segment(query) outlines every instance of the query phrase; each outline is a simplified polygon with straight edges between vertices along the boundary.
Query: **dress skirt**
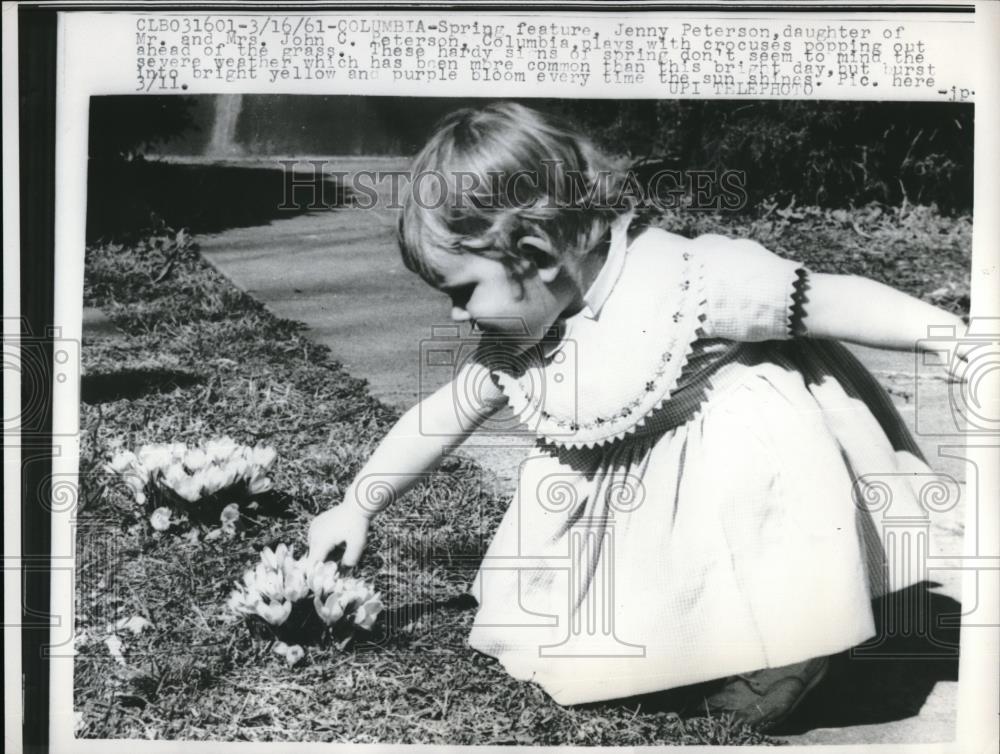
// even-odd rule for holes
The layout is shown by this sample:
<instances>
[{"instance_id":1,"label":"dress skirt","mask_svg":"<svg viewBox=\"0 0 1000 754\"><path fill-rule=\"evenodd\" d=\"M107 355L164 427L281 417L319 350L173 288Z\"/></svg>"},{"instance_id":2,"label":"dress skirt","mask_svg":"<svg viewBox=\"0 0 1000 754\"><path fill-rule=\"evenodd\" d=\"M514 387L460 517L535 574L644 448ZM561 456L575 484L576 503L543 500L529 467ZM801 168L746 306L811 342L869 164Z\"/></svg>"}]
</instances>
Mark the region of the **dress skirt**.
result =
<instances>
[{"instance_id":1,"label":"dress skirt","mask_svg":"<svg viewBox=\"0 0 1000 754\"><path fill-rule=\"evenodd\" d=\"M919 500L917 485L930 471L886 393L843 346L829 342L797 340L742 345L734 358L705 379L697 407L677 426L633 435L592 449L541 445L521 465L517 489L470 590L480 604L469 640L473 648L497 658L514 678L539 683L558 704L576 704L662 690L837 653L874 636L871 598L912 583L917 569L885 559L886 520L878 508L888 494L895 516L928 516Z\"/></svg>"}]
</instances>

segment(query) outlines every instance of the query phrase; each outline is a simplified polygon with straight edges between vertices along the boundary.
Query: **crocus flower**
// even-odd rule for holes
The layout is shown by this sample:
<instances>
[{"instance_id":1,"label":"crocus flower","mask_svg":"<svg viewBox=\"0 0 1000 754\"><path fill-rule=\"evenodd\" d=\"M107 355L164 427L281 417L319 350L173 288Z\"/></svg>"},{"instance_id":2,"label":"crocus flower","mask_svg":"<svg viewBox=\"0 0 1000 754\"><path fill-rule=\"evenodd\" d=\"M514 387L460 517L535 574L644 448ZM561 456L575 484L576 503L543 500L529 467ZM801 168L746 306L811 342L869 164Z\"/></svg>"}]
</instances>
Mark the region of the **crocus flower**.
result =
<instances>
[{"instance_id":1,"label":"crocus flower","mask_svg":"<svg viewBox=\"0 0 1000 754\"><path fill-rule=\"evenodd\" d=\"M316 595L325 595L333 591L338 577L338 565L334 562L323 562L315 565L309 575L309 586Z\"/></svg>"},{"instance_id":2,"label":"crocus flower","mask_svg":"<svg viewBox=\"0 0 1000 754\"><path fill-rule=\"evenodd\" d=\"M167 507L160 507L153 512L150 518L150 525L157 531L166 531L171 526L171 510Z\"/></svg>"},{"instance_id":3,"label":"crocus flower","mask_svg":"<svg viewBox=\"0 0 1000 754\"><path fill-rule=\"evenodd\" d=\"M358 608L355 614L354 621L356 625L365 630L370 631L384 607L381 601L380 595L376 594Z\"/></svg>"},{"instance_id":4,"label":"crocus flower","mask_svg":"<svg viewBox=\"0 0 1000 754\"><path fill-rule=\"evenodd\" d=\"M303 649L299 644L287 646L287 651L285 655L285 660L289 667L293 666L302 660L305 654Z\"/></svg>"},{"instance_id":5,"label":"crocus flower","mask_svg":"<svg viewBox=\"0 0 1000 754\"><path fill-rule=\"evenodd\" d=\"M186 540L189 544L194 545L198 543L200 539L201 535L200 531L197 529L192 529L181 537Z\"/></svg>"},{"instance_id":6,"label":"crocus flower","mask_svg":"<svg viewBox=\"0 0 1000 754\"><path fill-rule=\"evenodd\" d=\"M138 457L141 465L152 472L168 467L174 459L169 447L158 445L143 445L138 452Z\"/></svg>"},{"instance_id":7,"label":"crocus flower","mask_svg":"<svg viewBox=\"0 0 1000 754\"><path fill-rule=\"evenodd\" d=\"M209 457L203 449L198 448L187 451L182 462L190 471L194 472L199 470L209 463Z\"/></svg>"},{"instance_id":8,"label":"crocus flower","mask_svg":"<svg viewBox=\"0 0 1000 754\"><path fill-rule=\"evenodd\" d=\"M284 576L284 594L285 598L293 602L297 601L306 597L309 593L309 589L306 571L304 567L300 562L290 558L285 561Z\"/></svg>"},{"instance_id":9,"label":"crocus flower","mask_svg":"<svg viewBox=\"0 0 1000 754\"><path fill-rule=\"evenodd\" d=\"M234 479L241 479L248 477L252 468L252 464L243 457L239 457L233 456L226 464L226 471L233 474Z\"/></svg>"},{"instance_id":10,"label":"crocus flower","mask_svg":"<svg viewBox=\"0 0 1000 754\"><path fill-rule=\"evenodd\" d=\"M234 524L240 519L240 514L239 505L236 503L230 503L224 507L220 514L220 520L223 525L230 524Z\"/></svg>"},{"instance_id":11,"label":"crocus flower","mask_svg":"<svg viewBox=\"0 0 1000 754\"><path fill-rule=\"evenodd\" d=\"M286 656L289 648L289 645L282 641L276 641L272 647L272 652L282 657Z\"/></svg>"},{"instance_id":12,"label":"crocus flower","mask_svg":"<svg viewBox=\"0 0 1000 754\"><path fill-rule=\"evenodd\" d=\"M208 494L213 494L226 486L226 474L219 466L211 465L202 469L198 475L202 486Z\"/></svg>"},{"instance_id":13,"label":"crocus flower","mask_svg":"<svg viewBox=\"0 0 1000 754\"><path fill-rule=\"evenodd\" d=\"M189 502L197 502L202 496L202 485L200 481L197 477L187 477L173 488L178 495Z\"/></svg>"},{"instance_id":14,"label":"crocus flower","mask_svg":"<svg viewBox=\"0 0 1000 754\"><path fill-rule=\"evenodd\" d=\"M170 488L176 491L190 478L184 469L180 462L175 462L164 471L164 480Z\"/></svg>"},{"instance_id":15,"label":"crocus flower","mask_svg":"<svg viewBox=\"0 0 1000 754\"><path fill-rule=\"evenodd\" d=\"M284 594L284 583L283 574L279 571L267 568L263 563L257 565L254 575L255 577L255 586L262 594L270 599L276 600L283 598Z\"/></svg>"},{"instance_id":16,"label":"crocus flower","mask_svg":"<svg viewBox=\"0 0 1000 754\"><path fill-rule=\"evenodd\" d=\"M274 548L275 567L279 568L283 567L285 560L290 557L295 557L292 551L285 543L280 543Z\"/></svg>"},{"instance_id":17,"label":"crocus flower","mask_svg":"<svg viewBox=\"0 0 1000 754\"><path fill-rule=\"evenodd\" d=\"M120 474L133 467L138 465L138 459L136 455L130 451L126 450L116 454L108 466L109 470L115 473Z\"/></svg>"},{"instance_id":18,"label":"crocus flower","mask_svg":"<svg viewBox=\"0 0 1000 754\"><path fill-rule=\"evenodd\" d=\"M340 595L339 599L340 603L346 610L350 610L359 606L371 598L374 594L373 590L366 584L359 579L351 577L340 579Z\"/></svg>"},{"instance_id":19,"label":"crocus flower","mask_svg":"<svg viewBox=\"0 0 1000 754\"><path fill-rule=\"evenodd\" d=\"M255 475L250 481L248 485L248 492L253 495L263 494L271 490L273 486L272 482L269 478Z\"/></svg>"},{"instance_id":20,"label":"crocus flower","mask_svg":"<svg viewBox=\"0 0 1000 754\"><path fill-rule=\"evenodd\" d=\"M267 603L262 600L256 604L256 614L272 625L281 625L287 620L291 613L292 603L284 600L280 601L275 600Z\"/></svg>"},{"instance_id":21,"label":"crocus flower","mask_svg":"<svg viewBox=\"0 0 1000 754\"><path fill-rule=\"evenodd\" d=\"M277 453L273 447L265 447L258 445L252 450L252 454L250 459L252 463L263 469L267 469L272 464L276 457Z\"/></svg>"},{"instance_id":22,"label":"crocus flower","mask_svg":"<svg viewBox=\"0 0 1000 754\"><path fill-rule=\"evenodd\" d=\"M237 588L232 591L227 604L231 611L243 616L256 614L256 609L261 600L261 595L253 588L245 588L237 584Z\"/></svg>"},{"instance_id":23,"label":"crocus flower","mask_svg":"<svg viewBox=\"0 0 1000 754\"><path fill-rule=\"evenodd\" d=\"M269 547L264 547L261 552L261 560L264 565L269 568L275 569L279 566L275 552Z\"/></svg>"},{"instance_id":24,"label":"crocus flower","mask_svg":"<svg viewBox=\"0 0 1000 754\"><path fill-rule=\"evenodd\" d=\"M336 594L331 594L324 601L318 594L314 598L314 606L319 617L328 625L332 625L341 619L344 614L344 609L340 604Z\"/></svg>"},{"instance_id":25,"label":"crocus flower","mask_svg":"<svg viewBox=\"0 0 1000 754\"><path fill-rule=\"evenodd\" d=\"M204 447L207 454L214 462L224 462L228 460L238 448L237 444L228 436L210 440L206 442Z\"/></svg>"}]
</instances>

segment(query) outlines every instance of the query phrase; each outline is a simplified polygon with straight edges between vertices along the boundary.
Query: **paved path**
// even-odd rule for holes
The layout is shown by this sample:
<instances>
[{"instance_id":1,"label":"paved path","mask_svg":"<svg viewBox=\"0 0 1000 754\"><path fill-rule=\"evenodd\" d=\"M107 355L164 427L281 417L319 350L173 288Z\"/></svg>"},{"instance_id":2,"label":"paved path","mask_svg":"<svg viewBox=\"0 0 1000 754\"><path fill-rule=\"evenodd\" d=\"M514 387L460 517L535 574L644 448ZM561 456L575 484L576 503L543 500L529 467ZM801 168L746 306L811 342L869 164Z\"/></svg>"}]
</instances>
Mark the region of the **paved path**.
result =
<instances>
[{"instance_id":1,"label":"paved path","mask_svg":"<svg viewBox=\"0 0 1000 754\"><path fill-rule=\"evenodd\" d=\"M268 306L278 316L305 322L313 339L326 345L352 374L367 379L375 396L397 407L410 407L421 392L441 384L447 375L421 367L420 344L432 336L435 324L449 325L447 301L403 267L395 242L395 211L340 209L273 222L269 226L237 229L198 238L205 258L232 281ZM918 716L874 725L813 729L788 738L795 743L914 742L951 740L958 683L938 679ZM918 404L922 427L938 433L949 429L948 395L944 383L930 378L915 379L913 355L859 349L855 351L889 389L912 428ZM496 474L501 488L512 490L516 469L529 441L526 437L489 438L473 435L461 449ZM947 557L961 554L962 505L933 523L931 548L940 565L948 565ZM941 438L921 434L920 443L935 469L964 480L965 463L957 458L942 457L938 446L949 444ZM936 592L957 601L960 597L958 571L934 571L930 577L943 585ZM357 169L355 160L334 169Z\"/></svg>"}]
</instances>

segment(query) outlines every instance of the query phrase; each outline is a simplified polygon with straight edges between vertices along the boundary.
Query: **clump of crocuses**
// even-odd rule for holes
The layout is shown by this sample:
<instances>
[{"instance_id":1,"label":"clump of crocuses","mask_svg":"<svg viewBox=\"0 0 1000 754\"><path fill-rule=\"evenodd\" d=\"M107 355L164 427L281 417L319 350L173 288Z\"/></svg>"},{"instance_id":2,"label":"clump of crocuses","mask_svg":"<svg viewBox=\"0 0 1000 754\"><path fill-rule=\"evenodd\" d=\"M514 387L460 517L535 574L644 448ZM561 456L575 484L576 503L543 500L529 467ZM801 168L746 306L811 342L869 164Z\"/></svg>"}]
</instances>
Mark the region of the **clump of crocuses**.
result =
<instances>
[{"instance_id":1,"label":"clump of crocuses","mask_svg":"<svg viewBox=\"0 0 1000 754\"><path fill-rule=\"evenodd\" d=\"M242 509L255 507L254 498L272 490L273 484L267 473L278 455L273 447L260 445L253 447L238 444L229 437L221 437L192 448L181 442L143 445L135 452L124 450L117 453L106 467L108 471L120 477L148 516L149 525L157 532L164 532L193 518L203 523L219 523L206 534L206 539L235 536Z\"/></svg>"},{"instance_id":2,"label":"clump of crocuses","mask_svg":"<svg viewBox=\"0 0 1000 754\"><path fill-rule=\"evenodd\" d=\"M227 603L233 613L248 620L258 633L264 633L279 640L278 647L284 649L289 641L332 637L341 648L354 636L355 629L371 631L384 607L379 593L362 579L341 575L337 562L309 562L306 557L296 558L292 549L283 543L273 549L265 547L255 568L244 573L242 583L237 583ZM283 654L291 665L302 657L292 644L292 651Z\"/></svg>"}]
</instances>

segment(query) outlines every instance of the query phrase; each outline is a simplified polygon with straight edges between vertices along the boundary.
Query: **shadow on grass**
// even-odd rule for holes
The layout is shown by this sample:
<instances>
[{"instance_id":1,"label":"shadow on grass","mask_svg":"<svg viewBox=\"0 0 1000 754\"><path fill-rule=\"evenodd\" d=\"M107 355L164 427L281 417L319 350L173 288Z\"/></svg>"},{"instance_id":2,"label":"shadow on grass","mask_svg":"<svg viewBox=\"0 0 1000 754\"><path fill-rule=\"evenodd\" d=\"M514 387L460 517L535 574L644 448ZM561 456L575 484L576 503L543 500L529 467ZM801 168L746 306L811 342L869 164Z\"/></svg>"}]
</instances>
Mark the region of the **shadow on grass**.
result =
<instances>
[{"instance_id":1,"label":"shadow on grass","mask_svg":"<svg viewBox=\"0 0 1000 754\"><path fill-rule=\"evenodd\" d=\"M929 590L940 584L923 582L873 602L876 636L864 644L831 657L827 675L786 721L768 732L771 736L796 735L818 728L837 728L893 722L916 716L939 681L958 680L960 602ZM680 712L687 715L699 715L699 701L718 688L718 682L710 682L617 700L613 704L631 708L641 707L643 712Z\"/></svg>"},{"instance_id":2,"label":"shadow on grass","mask_svg":"<svg viewBox=\"0 0 1000 754\"><path fill-rule=\"evenodd\" d=\"M187 227L192 233L214 233L228 228L264 225L273 220L292 217L311 211L344 207L348 198L346 188L335 181L310 172L289 174L277 163L272 167L254 167L219 164L180 164L140 159L131 160L92 159L89 165L88 180L87 243L102 239L126 239L155 224L158 217L174 228Z\"/></svg>"},{"instance_id":3,"label":"shadow on grass","mask_svg":"<svg viewBox=\"0 0 1000 754\"><path fill-rule=\"evenodd\" d=\"M924 582L875 601L873 605L877 635L861 646L832 657L828 676L802 703L793 716L772 734L798 734L815 728L842 727L893 722L916 716L939 681L958 681L959 641L961 603L929 590L940 585L932 582Z\"/></svg>"},{"instance_id":4,"label":"shadow on grass","mask_svg":"<svg viewBox=\"0 0 1000 754\"><path fill-rule=\"evenodd\" d=\"M185 388L203 382L202 378L193 374L174 370L158 369L128 369L110 373L85 375L81 379L81 402L93 405L125 399L132 400L146 395L167 393L179 388Z\"/></svg>"},{"instance_id":5,"label":"shadow on grass","mask_svg":"<svg viewBox=\"0 0 1000 754\"><path fill-rule=\"evenodd\" d=\"M471 594L465 593L447 599L408 603L389 608L382 613L377 630L359 645L360 650L391 646L399 639L405 636L407 627L422 619L444 611L465 612L476 608L479 604Z\"/></svg>"}]
</instances>

